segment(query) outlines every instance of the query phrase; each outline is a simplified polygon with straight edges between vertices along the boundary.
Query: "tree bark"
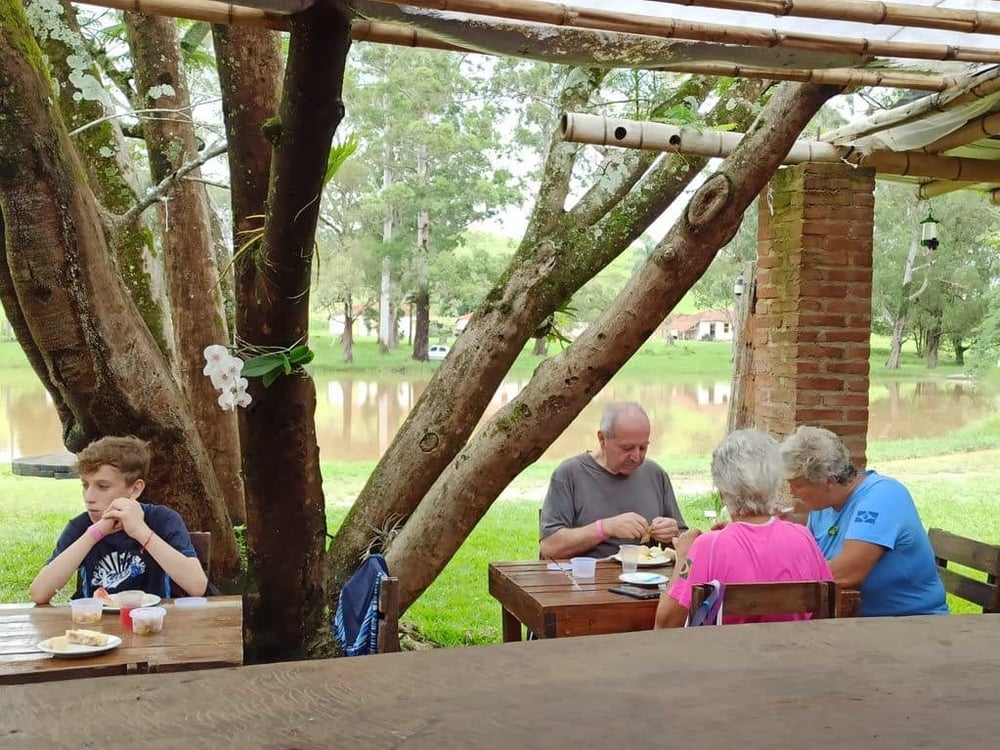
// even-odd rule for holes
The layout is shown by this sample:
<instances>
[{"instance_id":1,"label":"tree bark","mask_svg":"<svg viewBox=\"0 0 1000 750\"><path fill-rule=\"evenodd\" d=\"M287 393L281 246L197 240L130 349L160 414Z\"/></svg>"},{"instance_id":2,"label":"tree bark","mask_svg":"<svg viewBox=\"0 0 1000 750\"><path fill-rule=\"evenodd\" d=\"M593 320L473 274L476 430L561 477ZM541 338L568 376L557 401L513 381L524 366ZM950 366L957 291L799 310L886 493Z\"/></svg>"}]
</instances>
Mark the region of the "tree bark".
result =
<instances>
[{"instance_id":1,"label":"tree bark","mask_svg":"<svg viewBox=\"0 0 1000 750\"><path fill-rule=\"evenodd\" d=\"M963 345L961 338L953 337L952 342L953 348L955 352L955 364L961 366L965 366L964 353L971 347Z\"/></svg>"},{"instance_id":2,"label":"tree bark","mask_svg":"<svg viewBox=\"0 0 1000 750\"><path fill-rule=\"evenodd\" d=\"M502 281L487 296L399 430L338 531L331 549L331 598L354 569L373 538L372 531L407 517L466 442L503 378L539 324L580 287L631 244L661 214L705 164L705 159L643 153L611 154L609 167L572 209L565 209L577 147L553 137L545 166L543 183L525 235ZM585 106L606 73L598 69L570 70L556 105L563 111ZM702 79L692 79L670 99L679 102L692 95L700 99L711 87ZM726 121L750 122L749 107L725 112Z\"/></svg>"},{"instance_id":3,"label":"tree bark","mask_svg":"<svg viewBox=\"0 0 1000 750\"><path fill-rule=\"evenodd\" d=\"M531 355L534 356L543 357L547 355L548 351L548 342L546 336L539 336L534 339Z\"/></svg>"},{"instance_id":4,"label":"tree bark","mask_svg":"<svg viewBox=\"0 0 1000 750\"><path fill-rule=\"evenodd\" d=\"M46 385L73 415L74 447L106 434L135 434L153 442L153 462L147 484L149 500L175 507L194 529L230 528L212 467L200 439L188 405L165 364L163 356L116 271L105 240L105 232L92 191L79 179L85 172L69 138L20 3L15 0L0 0L0 77L4 82L5 109L0 120L0 209L4 221L5 257L11 289L4 302L13 299L21 315L24 350L49 373ZM219 574L234 574L224 563L237 557L232 534L218 539Z\"/></svg>"},{"instance_id":5,"label":"tree bark","mask_svg":"<svg viewBox=\"0 0 1000 750\"><path fill-rule=\"evenodd\" d=\"M415 308L415 323L411 319L411 325L414 325L414 334L412 359L419 361L428 362L430 294L428 275L430 228L430 218L427 211L421 210L417 217L417 234L415 263L416 269L416 291L412 296L411 311ZM417 176L419 184L423 185L427 182L429 168L426 145L420 144L417 148Z\"/></svg>"},{"instance_id":6,"label":"tree bark","mask_svg":"<svg viewBox=\"0 0 1000 750\"><path fill-rule=\"evenodd\" d=\"M342 361L345 363L353 363L353 345L354 341L353 332L353 327L355 320L353 313L352 297L349 292L345 298L343 303L344 309L344 330L342 336ZM345 410L350 412L350 409Z\"/></svg>"},{"instance_id":7,"label":"tree bark","mask_svg":"<svg viewBox=\"0 0 1000 750\"><path fill-rule=\"evenodd\" d=\"M919 290L912 291L914 276L917 270L916 261L921 247L916 233L912 238L910 248L904 268L899 306L892 316L892 329L890 353L886 363L886 369L898 369L900 365L902 343L906 332L910 306L922 295L928 284L928 278L926 274Z\"/></svg>"},{"instance_id":8,"label":"tree bark","mask_svg":"<svg viewBox=\"0 0 1000 750\"><path fill-rule=\"evenodd\" d=\"M192 408L197 427L210 456L231 520L242 524L245 515L236 414L218 408L218 393L204 374L204 348L210 344L228 344L229 336L214 255L207 196L203 183L183 179L170 188L158 209L180 371L180 382ZM190 116L191 105L186 79L180 67L174 19L126 12L124 17L133 57L137 99L143 108L158 107L172 111L142 121L153 184L159 183L196 155L199 145ZM221 559L217 561L227 570L239 570L239 558ZM209 529L216 536L232 534L229 527Z\"/></svg>"},{"instance_id":9,"label":"tree bark","mask_svg":"<svg viewBox=\"0 0 1000 750\"><path fill-rule=\"evenodd\" d=\"M436 577L499 493L523 468L533 462L641 346L691 286L704 273L718 249L735 234L745 210L779 165L797 136L822 104L839 90L828 86L785 84L772 96L762 115L738 147L693 196L684 213L655 249L640 273L634 275L609 309L562 353L541 364L522 393L484 425L457 459L439 478L393 542L387 558L390 569L400 576L400 605L405 610Z\"/></svg>"},{"instance_id":10,"label":"tree bark","mask_svg":"<svg viewBox=\"0 0 1000 750\"><path fill-rule=\"evenodd\" d=\"M932 324L927 333L927 350L926 363L928 369L934 369L938 366L939 354L939 349L942 336L942 327L940 313L936 313Z\"/></svg>"},{"instance_id":11,"label":"tree bark","mask_svg":"<svg viewBox=\"0 0 1000 750\"><path fill-rule=\"evenodd\" d=\"M315 423L315 386L308 374L300 370L279 378L266 390L256 382L251 386L254 402L244 416L244 452L248 491L255 501L248 503L249 554L252 579L246 598L245 621L251 657L267 661L301 658L330 652L330 630L324 599L326 527ZM287 348L308 341L309 295L314 239L323 182L334 132L343 118L342 86L349 41L349 20L338 7L317 5L292 17L289 50L278 117L267 126L274 143L265 227L259 250L260 263L239 262L241 337L251 346Z\"/></svg>"},{"instance_id":12,"label":"tree bark","mask_svg":"<svg viewBox=\"0 0 1000 750\"><path fill-rule=\"evenodd\" d=\"M887 369L899 369L901 360L901 350L907 322L907 316L905 311L899 310L893 322L889 357L886 362Z\"/></svg>"}]
</instances>

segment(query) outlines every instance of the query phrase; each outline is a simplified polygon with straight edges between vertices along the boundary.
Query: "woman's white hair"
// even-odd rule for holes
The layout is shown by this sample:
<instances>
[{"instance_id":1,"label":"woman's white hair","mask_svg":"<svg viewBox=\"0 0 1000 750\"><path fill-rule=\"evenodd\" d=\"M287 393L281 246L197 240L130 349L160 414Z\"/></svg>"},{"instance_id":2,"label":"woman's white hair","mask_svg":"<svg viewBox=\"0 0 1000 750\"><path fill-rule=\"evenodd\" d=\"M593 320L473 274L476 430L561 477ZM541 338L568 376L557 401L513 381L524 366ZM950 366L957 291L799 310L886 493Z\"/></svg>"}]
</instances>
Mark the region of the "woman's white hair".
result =
<instances>
[{"instance_id":1,"label":"woman's white hair","mask_svg":"<svg viewBox=\"0 0 1000 750\"><path fill-rule=\"evenodd\" d=\"M831 431L823 428L802 425L783 440L780 449L786 479L801 479L814 484L825 482L829 477L833 477L838 483L845 484L857 475L857 470L852 464L848 450L839 437Z\"/></svg>"},{"instance_id":2,"label":"woman's white hair","mask_svg":"<svg viewBox=\"0 0 1000 750\"><path fill-rule=\"evenodd\" d=\"M783 479L778 443L772 436L754 429L745 429L731 432L714 451L712 456L711 469L713 481L732 517L774 514L778 488Z\"/></svg>"}]
</instances>

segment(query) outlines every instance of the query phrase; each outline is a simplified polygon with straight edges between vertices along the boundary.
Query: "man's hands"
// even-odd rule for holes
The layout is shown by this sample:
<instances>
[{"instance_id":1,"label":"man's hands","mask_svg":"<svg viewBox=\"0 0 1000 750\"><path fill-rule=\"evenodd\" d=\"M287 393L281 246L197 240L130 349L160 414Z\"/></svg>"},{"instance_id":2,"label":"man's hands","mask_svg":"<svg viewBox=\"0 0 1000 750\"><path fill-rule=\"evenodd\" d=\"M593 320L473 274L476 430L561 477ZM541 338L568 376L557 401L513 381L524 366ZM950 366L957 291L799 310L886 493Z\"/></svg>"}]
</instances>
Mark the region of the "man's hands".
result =
<instances>
[{"instance_id":1,"label":"man's hands","mask_svg":"<svg viewBox=\"0 0 1000 750\"><path fill-rule=\"evenodd\" d=\"M664 517L654 517L649 528L651 538L655 541L667 544L679 534L679 526L675 519Z\"/></svg>"},{"instance_id":2,"label":"man's hands","mask_svg":"<svg viewBox=\"0 0 1000 750\"><path fill-rule=\"evenodd\" d=\"M148 537L151 531L144 519L144 512L141 506L136 500L126 497L121 497L112 501L97 524L103 524L110 521L114 525L111 531L107 531L104 533L112 533L112 531L123 530L133 539L142 542Z\"/></svg>"},{"instance_id":3,"label":"man's hands","mask_svg":"<svg viewBox=\"0 0 1000 750\"><path fill-rule=\"evenodd\" d=\"M642 539L650 527L643 516L633 512L628 512L603 519L603 526L606 536L612 539L633 539L638 540Z\"/></svg>"}]
</instances>

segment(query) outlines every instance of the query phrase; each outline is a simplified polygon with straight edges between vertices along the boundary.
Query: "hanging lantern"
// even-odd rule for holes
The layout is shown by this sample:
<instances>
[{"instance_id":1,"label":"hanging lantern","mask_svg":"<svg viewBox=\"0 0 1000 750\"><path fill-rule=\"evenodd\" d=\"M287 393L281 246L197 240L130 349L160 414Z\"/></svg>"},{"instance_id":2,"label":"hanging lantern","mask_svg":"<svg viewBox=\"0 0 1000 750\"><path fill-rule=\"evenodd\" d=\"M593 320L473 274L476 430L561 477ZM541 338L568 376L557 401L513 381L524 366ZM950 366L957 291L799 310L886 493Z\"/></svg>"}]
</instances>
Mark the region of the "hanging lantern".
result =
<instances>
[{"instance_id":1,"label":"hanging lantern","mask_svg":"<svg viewBox=\"0 0 1000 750\"><path fill-rule=\"evenodd\" d=\"M736 278L733 287L733 293L735 297L739 298L743 293L745 289L745 282L742 273Z\"/></svg>"},{"instance_id":2,"label":"hanging lantern","mask_svg":"<svg viewBox=\"0 0 1000 750\"><path fill-rule=\"evenodd\" d=\"M925 247L933 251L937 249L939 245L938 235L937 237L938 223L929 211L926 218L920 222L921 226L921 246Z\"/></svg>"}]
</instances>

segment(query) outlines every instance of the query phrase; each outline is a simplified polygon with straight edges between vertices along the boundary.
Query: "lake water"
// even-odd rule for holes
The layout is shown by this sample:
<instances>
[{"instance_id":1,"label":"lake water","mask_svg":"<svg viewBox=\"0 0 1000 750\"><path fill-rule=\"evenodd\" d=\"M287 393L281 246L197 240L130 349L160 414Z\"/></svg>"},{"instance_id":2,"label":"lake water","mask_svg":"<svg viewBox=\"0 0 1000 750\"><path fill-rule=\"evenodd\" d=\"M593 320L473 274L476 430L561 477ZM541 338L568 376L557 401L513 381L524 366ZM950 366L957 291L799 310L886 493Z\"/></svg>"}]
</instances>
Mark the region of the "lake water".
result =
<instances>
[{"instance_id":1,"label":"lake water","mask_svg":"<svg viewBox=\"0 0 1000 750\"><path fill-rule=\"evenodd\" d=\"M542 459L559 460L595 446L597 425L604 406L616 400L636 400L646 407L653 423L651 455L708 454L724 435L730 392L729 381L710 381L681 383L653 383L614 379L545 453ZM317 430L322 460L373 461L378 459L428 383L416 381L381 381L373 379L317 378ZM1000 411L1000 396L966 382L942 381L927 382L878 382L871 389L869 439L874 440L946 435L963 426ZM60 424L46 392L41 386L25 385L22 377L17 384L6 383L0 372L0 461L63 450ZM488 415L497 411L514 398L526 381L512 379L503 383L489 406Z\"/></svg>"}]
</instances>

